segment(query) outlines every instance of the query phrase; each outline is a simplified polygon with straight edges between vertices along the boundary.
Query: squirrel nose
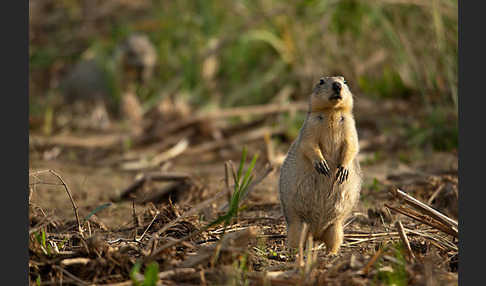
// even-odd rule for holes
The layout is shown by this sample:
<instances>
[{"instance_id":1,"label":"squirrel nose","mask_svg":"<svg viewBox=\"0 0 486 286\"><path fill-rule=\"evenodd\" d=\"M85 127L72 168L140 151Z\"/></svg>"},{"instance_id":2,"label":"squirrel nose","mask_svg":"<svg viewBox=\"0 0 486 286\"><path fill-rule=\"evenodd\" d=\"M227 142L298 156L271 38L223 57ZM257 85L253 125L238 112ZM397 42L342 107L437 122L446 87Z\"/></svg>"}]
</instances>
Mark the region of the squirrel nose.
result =
<instances>
[{"instance_id":1,"label":"squirrel nose","mask_svg":"<svg viewBox=\"0 0 486 286\"><path fill-rule=\"evenodd\" d=\"M338 82L333 82L332 87L332 89L336 92L340 92L342 87L340 83Z\"/></svg>"}]
</instances>

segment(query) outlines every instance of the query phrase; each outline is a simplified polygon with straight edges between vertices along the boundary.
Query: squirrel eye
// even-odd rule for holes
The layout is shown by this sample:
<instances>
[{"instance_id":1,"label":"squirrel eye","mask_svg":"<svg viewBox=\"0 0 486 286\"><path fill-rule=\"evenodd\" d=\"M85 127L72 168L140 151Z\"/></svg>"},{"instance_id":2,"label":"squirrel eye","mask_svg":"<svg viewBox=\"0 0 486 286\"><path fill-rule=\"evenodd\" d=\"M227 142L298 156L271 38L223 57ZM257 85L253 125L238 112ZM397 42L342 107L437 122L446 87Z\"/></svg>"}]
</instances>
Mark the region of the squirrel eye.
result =
<instances>
[{"instance_id":1,"label":"squirrel eye","mask_svg":"<svg viewBox=\"0 0 486 286\"><path fill-rule=\"evenodd\" d=\"M345 84L347 84L347 81L345 80L342 82Z\"/></svg>"},{"instance_id":2,"label":"squirrel eye","mask_svg":"<svg viewBox=\"0 0 486 286\"><path fill-rule=\"evenodd\" d=\"M319 85L323 85L325 83L324 79L320 79L319 84Z\"/></svg>"}]
</instances>

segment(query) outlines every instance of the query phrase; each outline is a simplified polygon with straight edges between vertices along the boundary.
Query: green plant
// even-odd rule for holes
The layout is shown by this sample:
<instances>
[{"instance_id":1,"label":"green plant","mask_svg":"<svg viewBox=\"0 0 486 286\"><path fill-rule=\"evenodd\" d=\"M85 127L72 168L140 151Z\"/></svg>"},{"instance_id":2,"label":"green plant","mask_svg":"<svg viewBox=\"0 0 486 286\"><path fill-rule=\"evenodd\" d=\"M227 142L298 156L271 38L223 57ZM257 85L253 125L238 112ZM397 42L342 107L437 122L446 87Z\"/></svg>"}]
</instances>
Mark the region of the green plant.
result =
<instances>
[{"instance_id":1,"label":"green plant","mask_svg":"<svg viewBox=\"0 0 486 286\"><path fill-rule=\"evenodd\" d=\"M243 149L239 167L235 174L233 169L234 188L228 203L229 203L229 208L226 214L220 216L215 220L207 225L204 229L205 230L211 227L224 223L223 236L225 235L226 228L230 223L232 219L237 217L239 211L245 207L240 207L241 199L245 197L247 193L249 184L250 184L253 178L252 172L259 154L254 155L252 160L243 177L242 178L244 165L246 161L247 151L246 145ZM212 260L213 266L219 258L220 248L217 248Z\"/></svg>"},{"instance_id":2,"label":"green plant","mask_svg":"<svg viewBox=\"0 0 486 286\"><path fill-rule=\"evenodd\" d=\"M44 254L50 256L52 253L52 248L50 244L48 243L46 233L44 229L42 229L42 230L35 233L35 237L41 249Z\"/></svg>"},{"instance_id":3,"label":"green plant","mask_svg":"<svg viewBox=\"0 0 486 286\"><path fill-rule=\"evenodd\" d=\"M67 241L68 243L69 238L68 240L68 237L64 238L63 239L61 242L59 242L56 244L59 250L65 249L64 248Z\"/></svg>"},{"instance_id":4,"label":"green plant","mask_svg":"<svg viewBox=\"0 0 486 286\"><path fill-rule=\"evenodd\" d=\"M392 263L390 267L385 267L387 266L383 263L383 259L382 257L377 265L378 271L374 279L375 281L378 280L382 282L386 285L403 286L408 284L408 277L407 272L405 267L406 263L403 252L403 246L400 244L395 244L391 247L391 251L396 261Z\"/></svg>"},{"instance_id":5,"label":"green plant","mask_svg":"<svg viewBox=\"0 0 486 286\"><path fill-rule=\"evenodd\" d=\"M252 172L254 168L256 161L258 158L258 154L254 155L251 162L244 175L243 174L244 165L246 161L247 154L247 150L246 145L243 149L242 155L237 173L233 174L234 184L234 188L231 197L229 201L229 209L224 215L220 216L206 227L211 227L219 224L223 222L225 227L230 223L231 219L237 217L238 213L240 209L240 200L247 195L248 187L251 182L253 178Z\"/></svg>"},{"instance_id":6,"label":"green plant","mask_svg":"<svg viewBox=\"0 0 486 286\"><path fill-rule=\"evenodd\" d=\"M132 268L129 274L130 278L131 279L134 286L153 286L157 285L159 269L159 266L157 262L152 262L145 268L145 272L143 277L143 281L141 283L139 278L140 274L141 265L140 263L136 263Z\"/></svg>"}]
</instances>

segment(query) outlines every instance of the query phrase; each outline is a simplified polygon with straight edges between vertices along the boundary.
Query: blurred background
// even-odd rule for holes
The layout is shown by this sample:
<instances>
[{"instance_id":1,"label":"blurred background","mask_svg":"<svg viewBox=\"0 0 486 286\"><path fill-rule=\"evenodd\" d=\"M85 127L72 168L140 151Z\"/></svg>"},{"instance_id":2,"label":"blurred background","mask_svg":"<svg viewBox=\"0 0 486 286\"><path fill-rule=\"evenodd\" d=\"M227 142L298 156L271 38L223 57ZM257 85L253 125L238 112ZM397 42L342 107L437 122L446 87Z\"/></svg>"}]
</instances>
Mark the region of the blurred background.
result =
<instances>
[{"instance_id":1,"label":"blurred background","mask_svg":"<svg viewBox=\"0 0 486 286\"><path fill-rule=\"evenodd\" d=\"M387 110L388 114L372 123L380 132L404 127L398 135L408 146L448 151L457 149L457 64L458 34L457 2L448 0L298 1L144 1L113 0L109 1L30 0L29 92L30 130L47 136L75 128L108 129L109 124L121 118L140 119L163 101L186 106L192 110L205 110L273 103L288 103L306 100L315 81L322 75L344 75L358 101L372 100L367 106L371 110ZM297 114L289 124L290 137L295 136L303 118ZM83 123L89 112L94 121ZM383 121L395 120L391 128ZM80 113L82 119L72 119Z\"/></svg>"}]
</instances>

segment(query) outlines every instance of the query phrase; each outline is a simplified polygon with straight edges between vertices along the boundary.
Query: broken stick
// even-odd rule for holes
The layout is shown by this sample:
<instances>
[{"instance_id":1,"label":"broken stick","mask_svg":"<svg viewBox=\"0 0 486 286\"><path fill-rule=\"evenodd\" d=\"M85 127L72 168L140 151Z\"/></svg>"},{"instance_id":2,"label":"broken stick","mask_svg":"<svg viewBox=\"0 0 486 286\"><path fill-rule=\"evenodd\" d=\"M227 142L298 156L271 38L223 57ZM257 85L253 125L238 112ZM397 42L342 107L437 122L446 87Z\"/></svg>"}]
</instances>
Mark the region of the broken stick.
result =
<instances>
[{"instance_id":1,"label":"broken stick","mask_svg":"<svg viewBox=\"0 0 486 286\"><path fill-rule=\"evenodd\" d=\"M395 224L396 227L400 237L405 247L410 259L415 259L415 256L412 251L409 241L405 232L402 224L400 220L397 220Z\"/></svg>"},{"instance_id":2,"label":"broken stick","mask_svg":"<svg viewBox=\"0 0 486 286\"><path fill-rule=\"evenodd\" d=\"M397 188L398 189L390 191L397 197L404 200L408 204L417 209L425 213L444 224L449 226L457 232L458 226L458 222L450 218L436 210L426 204L421 202L403 191Z\"/></svg>"}]
</instances>

